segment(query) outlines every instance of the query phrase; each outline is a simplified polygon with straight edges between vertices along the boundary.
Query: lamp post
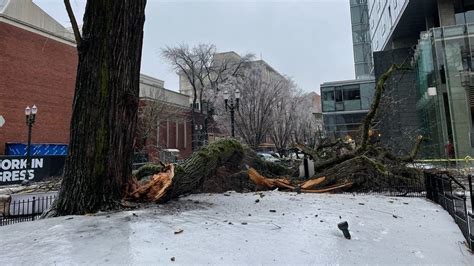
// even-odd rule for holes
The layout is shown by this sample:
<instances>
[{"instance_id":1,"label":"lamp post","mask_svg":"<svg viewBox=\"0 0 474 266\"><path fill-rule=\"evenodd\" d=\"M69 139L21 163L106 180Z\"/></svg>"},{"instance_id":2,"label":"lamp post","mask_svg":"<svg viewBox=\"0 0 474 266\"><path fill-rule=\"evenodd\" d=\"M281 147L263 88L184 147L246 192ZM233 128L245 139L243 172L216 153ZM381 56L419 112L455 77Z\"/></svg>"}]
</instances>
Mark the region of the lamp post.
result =
<instances>
[{"instance_id":1,"label":"lamp post","mask_svg":"<svg viewBox=\"0 0 474 266\"><path fill-rule=\"evenodd\" d=\"M232 95L226 90L224 93L225 109L226 111L230 110L231 120L231 133L232 137L235 137L235 125L234 127L235 122L234 113L237 108L238 110L240 97L240 92L237 88L233 93Z\"/></svg>"},{"instance_id":2,"label":"lamp post","mask_svg":"<svg viewBox=\"0 0 474 266\"><path fill-rule=\"evenodd\" d=\"M27 152L27 169L29 169L31 165L30 151L31 141L32 127L35 121L35 117L37 113L38 110L35 104L31 109L28 105L25 109L26 123L28 127L28 133Z\"/></svg>"},{"instance_id":3,"label":"lamp post","mask_svg":"<svg viewBox=\"0 0 474 266\"><path fill-rule=\"evenodd\" d=\"M197 147L200 147L202 143L201 142L202 132L203 126L201 125L196 125L198 124L194 125L195 136L196 134L197 136L196 140L197 142Z\"/></svg>"}]
</instances>

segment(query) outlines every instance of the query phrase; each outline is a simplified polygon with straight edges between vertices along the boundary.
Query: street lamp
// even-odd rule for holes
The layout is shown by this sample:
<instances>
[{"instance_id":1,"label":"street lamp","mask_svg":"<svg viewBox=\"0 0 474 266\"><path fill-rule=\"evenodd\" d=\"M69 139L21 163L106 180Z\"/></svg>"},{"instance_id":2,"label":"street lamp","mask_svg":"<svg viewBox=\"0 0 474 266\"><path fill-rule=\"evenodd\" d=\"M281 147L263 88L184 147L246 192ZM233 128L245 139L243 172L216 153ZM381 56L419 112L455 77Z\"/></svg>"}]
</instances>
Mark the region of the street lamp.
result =
<instances>
[{"instance_id":1,"label":"street lamp","mask_svg":"<svg viewBox=\"0 0 474 266\"><path fill-rule=\"evenodd\" d=\"M201 146L201 142L202 132L203 127L204 126L200 125L195 124L194 127L195 137L197 134L197 138L196 140L198 145L197 145L198 147Z\"/></svg>"},{"instance_id":2,"label":"street lamp","mask_svg":"<svg viewBox=\"0 0 474 266\"><path fill-rule=\"evenodd\" d=\"M224 93L225 109L226 111L230 110L231 120L231 131L232 137L235 137L235 125L234 127L235 122L234 113L235 109L238 109L239 105L240 96L240 92L237 88L231 96L229 92L230 91L225 90Z\"/></svg>"},{"instance_id":3,"label":"street lamp","mask_svg":"<svg viewBox=\"0 0 474 266\"><path fill-rule=\"evenodd\" d=\"M26 123L28 127L28 133L27 152L27 168L28 170L31 165L30 150L31 143L31 139L32 127L35 121L35 117L37 113L38 109L35 104L31 109L28 105L25 109Z\"/></svg>"}]
</instances>

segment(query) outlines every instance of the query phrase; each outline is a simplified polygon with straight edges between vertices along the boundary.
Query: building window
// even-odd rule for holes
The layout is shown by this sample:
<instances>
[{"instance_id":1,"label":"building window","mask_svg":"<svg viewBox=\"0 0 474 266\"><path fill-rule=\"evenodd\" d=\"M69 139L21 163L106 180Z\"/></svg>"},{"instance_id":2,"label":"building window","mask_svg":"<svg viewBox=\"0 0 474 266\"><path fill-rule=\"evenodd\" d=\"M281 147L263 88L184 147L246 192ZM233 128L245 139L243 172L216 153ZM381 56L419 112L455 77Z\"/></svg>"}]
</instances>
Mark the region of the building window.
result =
<instances>
[{"instance_id":1,"label":"building window","mask_svg":"<svg viewBox=\"0 0 474 266\"><path fill-rule=\"evenodd\" d=\"M335 109L335 107L334 88L323 88L321 89L322 93L322 106L323 112L327 112L334 111Z\"/></svg>"},{"instance_id":2,"label":"building window","mask_svg":"<svg viewBox=\"0 0 474 266\"><path fill-rule=\"evenodd\" d=\"M360 100L360 90L358 86L356 87L348 88L344 89L344 93L343 96L345 101L348 100Z\"/></svg>"},{"instance_id":3,"label":"building window","mask_svg":"<svg viewBox=\"0 0 474 266\"><path fill-rule=\"evenodd\" d=\"M342 111L344 110L343 93L343 89L340 87L336 87L335 94L335 107L336 111Z\"/></svg>"},{"instance_id":4,"label":"building window","mask_svg":"<svg viewBox=\"0 0 474 266\"><path fill-rule=\"evenodd\" d=\"M390 23L392 23L392 17L391 8L392 7L388 6L388 12Z\"/></svg>"},{"instance_id":5,"label":"building window","mask_svg":"<svg viewBox=\"0 0 474 266\"><path fill-rule=\"evenodd\" d=\"M343 101L343 97L342 88L340 87L336 87L335 94L335 101L337 102L341 102Z\"/></svg>"}]
</instances>

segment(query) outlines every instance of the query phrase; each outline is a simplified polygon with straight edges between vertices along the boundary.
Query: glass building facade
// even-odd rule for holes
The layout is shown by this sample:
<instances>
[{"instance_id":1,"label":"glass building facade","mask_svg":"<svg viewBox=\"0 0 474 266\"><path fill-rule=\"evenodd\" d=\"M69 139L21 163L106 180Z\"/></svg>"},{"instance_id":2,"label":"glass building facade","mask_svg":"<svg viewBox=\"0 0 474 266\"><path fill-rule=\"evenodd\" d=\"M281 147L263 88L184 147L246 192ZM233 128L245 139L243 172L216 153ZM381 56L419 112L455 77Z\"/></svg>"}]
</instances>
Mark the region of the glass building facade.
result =
<instances>
[{"instance_id":1,"label":"glass building facade","mask_svg":"<svg viewBox=\"0 0 474 266\"><path fill-rule=\"evenodd\" d=\"M429 139L423 150L425 157L443 157L450 156L460 158L474 154L473 132L474 112L474 74L473 70L474 48L474 23L458 25L432 29L427 32L422 33L414 58L414 63L417 74L417 108L422 124L422 133ZM447 148L449 142L454 148L454 154L450 155Z\"/></svg>"},{"instance_id":2,"label":"glass building facade","mask_svg":"<svg viewBox=\"0 0 474 266\"><path fill-rule=\"evenodd\" d=\"M367 2L369 18L371 42L373 51L380 51L384 49L389 41L394 29L397 22L400 18L409 2L409 0L360 0ZM418 1L420 0L413 0Z\"/></svg>"},{"instance_id":3,"label":"glass building facade","mask_svg":"<svg viewBox=\"0 0 474 266\"><path fill-rule=\"evenodd\" d=\"M356 135L359 128L369 109L371 104L375 86L375 83L373 79L368 79L366 80L356 80L323 83L321 86L321 96L323 116L325 129L328 136L336 138Z\"/></svg>"},{"instance_id":4,"label":"glass building facade","mask_svg":"<svg viewBox=\"0 0 474 266\"><path fill-rule=\"evenodd\" d=\"M367 2L366 0L350 0L350 6L351 20L352 30L353 52L354 56L355 72L356 79L369 77L372 70L372 54L369 23L369 16Z\"/></svg>"}]
</instances>

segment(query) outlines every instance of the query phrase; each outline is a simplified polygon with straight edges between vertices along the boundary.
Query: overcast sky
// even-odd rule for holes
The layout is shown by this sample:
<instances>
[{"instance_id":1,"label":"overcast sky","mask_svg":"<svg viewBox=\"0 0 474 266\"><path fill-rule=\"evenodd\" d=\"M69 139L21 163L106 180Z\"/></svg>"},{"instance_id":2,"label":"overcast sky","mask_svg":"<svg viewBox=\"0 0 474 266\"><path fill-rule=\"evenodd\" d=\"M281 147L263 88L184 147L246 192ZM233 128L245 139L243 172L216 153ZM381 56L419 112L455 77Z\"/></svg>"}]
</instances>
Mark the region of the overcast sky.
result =
<instances>
[{"instance_id":1,"label":"overcast sky","mask_svg":"<svg viewBox=\"0 0 474 266\"><path fill-rule=\"evenodd\" d=\"M319 91L319 86L322 82L349 79L354 78L354 72L351 35L349 0L237 0L231 1L219 0L148 0L146 11L145 33L142 60L142 73L164 80L166 89L178 90L178 77L160 56L160 49L168 45L171 46L184 43L191 45L202 43L215 44L219 52L232 50L240 54L253 53L259 58L261 57L278 71L293 78L301 88L307 91ZM33 0L36 4L61 23L67 26L70 25L62 0ZM79 22L82 20L86 0L70 0Z\"/></svg>"}]
</instances>

